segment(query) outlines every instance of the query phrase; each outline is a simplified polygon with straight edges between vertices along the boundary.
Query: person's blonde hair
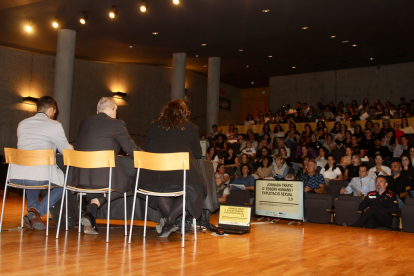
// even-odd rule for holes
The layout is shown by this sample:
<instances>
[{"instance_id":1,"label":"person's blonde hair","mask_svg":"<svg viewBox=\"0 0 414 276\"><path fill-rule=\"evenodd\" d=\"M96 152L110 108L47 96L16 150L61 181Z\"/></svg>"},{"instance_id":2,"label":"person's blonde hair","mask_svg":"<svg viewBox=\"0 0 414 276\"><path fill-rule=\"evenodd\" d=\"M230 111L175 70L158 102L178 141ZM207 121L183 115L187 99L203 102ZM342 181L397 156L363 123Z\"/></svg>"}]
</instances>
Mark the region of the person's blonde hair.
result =
<instances>
[{"instance_id":1,"label":"person's blonde hair","mask_svg":"<svg viewBox=\"0 0 414 276\"><path fill-rule=\"evenodd\" d=\"M167 130L167 131L171 128L178 128L182 130L186 129L182 125L183 121L189 121L190 112L187 107L184 101L177 99L171 101L164 106L162 110L158 119L154 121L159 122L159 126Z\"/></svg>"},{"instance_id":2,"label":"person's blonde hair","mask_svg":"<svg viewBox=\"0 0 414 276\"><path fill-rule=\"evenodd\" d=\"M285 159L282 155L278 154L279 155L275 155L274 158L275 160L279 160L282 161L282 165L285 161Z\"/></svg>"},{"instance_id":3,"label":"person's blonde hair","mask_svg":"<svg viewBox=\"0 0 414 276\"><path fill-rule=\"evenodd\" d=\"M351 158L354 158L352 157L356 156L358 160L358 165L361 165L362 163L360 155L356 154L353 154ZM352 160L351 161L352 163Z\"/></svg>"}]
</instances>

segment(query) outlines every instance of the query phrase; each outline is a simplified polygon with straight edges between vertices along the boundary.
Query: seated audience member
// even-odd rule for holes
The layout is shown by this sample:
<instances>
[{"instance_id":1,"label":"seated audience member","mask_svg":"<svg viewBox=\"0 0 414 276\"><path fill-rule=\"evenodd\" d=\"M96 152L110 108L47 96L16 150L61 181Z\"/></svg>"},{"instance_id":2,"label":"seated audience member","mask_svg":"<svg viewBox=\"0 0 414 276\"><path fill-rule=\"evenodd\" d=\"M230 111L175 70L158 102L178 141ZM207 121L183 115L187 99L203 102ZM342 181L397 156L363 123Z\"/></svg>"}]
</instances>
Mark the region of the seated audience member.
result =
<instances>
[{"instance_id":1,"label":"seated audience member","mask_svg":"<svg viewBox=\"0 0 414 276\"><path fill-rule=\"evenodd\" d=\"M271 174L272 168L272 164L271 157L267 156L265 156L262 158L261 165L253 175L254 176L260 179L262 179L270 176Z\"/></svg>"},{"instance_id":2,"label":"seated audience member","mask_svg":"<svg viewBox=\"0 0 414 276\"><path fill-rule=\"evenodd\" d=\"M316 173L316 163L313 159L308 162L307 169L307 173L302 175L299 179L303 181L304 187L304 200L308 198L310 193L324 193L325 191L325 182L323 176L320 174ZM309 220L309 216L307 211L305 207L305 221L308 222Z\"/></svg>"},{"instance_id":3,"label":"seated audience member","mask_svg":"<svg viewBox=\"0 0 414 276\"><path fill-rule=\"evenodd\" d=\"M273 144L271 143L271 139L269 134L267 133L266 132L263 136L263 140L261 141L259 145L259 149L261 149L263 147L267 147L269 150L271 152L273 148Z\"/></svg>"},{"instance_id":4,"label":"seated audience member","mask_svg":"<svg viewBox=\"0 0 414 276\"><path fill-rule=\"evenodd\" d=\"M296 176L297 180L298 179L303 175L307 173L307 166L309 161L312 160L312 157L308 156L306 156L303 158L303 162L300 165L300 166L297 171Z\"/></svg>"},{"instance_id":5,"label":"seated audience member","mask_svg":"<svg viewBox=\"0 0 414 276\"><path fill-rule=\"evenodd\" d=\"M216 134L213 139L216 143L217 142L219 137L222 137L223 141L226 141L227 140L227 136L226 135L222 133L222 129L220 126L217 130L217 134Z\"/></svg>"},{"instance_id":6,"label":"seated audience member","mask_svg":"<svg viewBox=\"0 0 414 276\"><path fill-rule=\"evenodd\" d=\"M391 172L392 176L388 176L386 177L388 185L388 189L392 191L396 196L398 200L399 209L404 204L405 198L409 196L408 190L410 190L412 185L411 186L412 181L408 176L404 175L401 174L402 168L402 164L399 162L393 162L391 165Z\"/></svg>"},{"instance_id":7,"label":"seated audience member","mask_svg":"<svg viewBox=\"0 0 414 276\"><path fill-rule=\"evenodd\" d=\"M218 127L215 123L213 126L212 124L212 131L210 137L216 137L214 136L218 135Z\"/></svg>"},{"instance_id":8,"label":"seated audience member","mask_svg":"<svg viewBox=\"0 0 414 276\"><path fill-rule=\"evenodd\" d=\"M367 120L365 124L365 129L370 129L372 132L373 127L374 129L374 124L371 120Z\"/></svg>"},{"instance_id":9,"label":"seated audience member","mask_svg":"<svg viewBox=\"0 0 414 276\"><path fill-rule=\"evenodd\" d=\"M271 111L268 111L265 115L265 122L270 124L271 123L275 122L274 121L274 117Z\"/></svg>"},{"instance_id":10,"label":"seated audience member","mask_svg":"<svg viewBox=\"0 0 414 276\"><path fill-rule=\"evenodd\" d=\"M409 153L409 137L404 135L400 137L400 143L397 143L394 149L393 156L394 157L400 157L403 155L408 155Z\"/></svg>"},{"instance_id":11,"label":"seated audience member","mask_svg":"<svg viewBox=\"0 0 414 276\"><path fill-rule=\"evenodd\" d=\"M383 134L386 134L391 131L392 132L394 131L392 127L390 125L390 120L388 119L384 119L382 123L383 127L381 128L381 132L383 132Z\"/></svg>"},{"instance_id":12,"label":"seated audience member","mask_svg":"<svg viewBox=\"0 0 414 276\"><path fill-rule=\"evenodd\" d=\"M234 124L230 124L228 131L226 133L227 138L230 138L228 137L233 136L234 128Z\"/></svg>"},{"instance_id":13,"label":"seated audience member","mask_svg":"<svg viewBox=\"0 0 414 276\"><path fill-rule=\"evenodd\" d=\"M206 155L206 159L207 161L211 161L213 164L214 171L215 171L219 162L219 158L216 154L216 151L214 147L212 146L209 148L208 149Z\"/></svg>"},{"instance_id":14,"label":"seated audience member","mask_svg":"<svg viewBox=\"0 0 414 276\"><path fill-rule=\"evenodd\" d=\"M255 120L255 121L257 125L260 120L260 117L263 116L263 112L261 111L259 111L258 115Z\"/></svg>"},{"instance_id":15,"label":"seated audience member","mask_svg":"<svg viewBox=\"0 0 414 276\"><path fill-rule=\"evenodd\" d=\"M218 136L218 138L216 142L215 143L215 148L217 152L222 151L222 152L226 152L227 150L227 145L226 141L222 136Z\"/></svg>"},{"instance_id":16,"label":"seated audience member","mask_svg":"<svg viewBox=\"0 0 414 276\"><path fill-rule=\"evenodd\" d=\"M342 157L341 158L340 165L344 168L352 163L351 159L353 154L353 150L351 146L347 146L345 151L345 155Z\"/></svg>"},{"instance_id":17,"label":"seated audience member","mask_svg":"<svg viewBox=\"0 0 414 276\"><path fill-rule=\"evenodd\" d=\"M382 145L385 146L386 146L390 149L389 150L393 152L395 148L396 144L396 141L393 129L392 131L387 132L385 136L382 141Z\"/></svg>"},{"instance_id":18,"label":"seated audience member","mask_svg":"<svg viewBox=\"0 0 414 276\"><path fill-rule=\"evenodd\" d=\"M249 190L254 191L254 187L255 179L251 174L251 172L250 167L246 164L242 164L241 167L241 172L242 174L235 179L233 183L235 184L244 185L245 185L246 190ZM240 189L237 187L233 186L230 188L230 192L235 189Z\"/></svg>"},{"instance_id":19,"label":"seated audience member","mask_svg":"<svg viewBox=\"0 0 414 276\"><path fill-rule=\"evenodd\" d=\"M332 137L329 133L328 135L326 135L325 141L326 141L323 145L328 151L329 152L330 152L335 149L337 148L337 146L336 142L334 142Z\"/></svg>"},{"instance_id":20,"label":"seated audience member","mask_svg":"<svg viewBox=\"0 0 414 276\"><path fill-rule=\"evenodd\" d=\"M235 168L238 166L239 162L238 156L234 155L234 151L232 147L230 145L227 150L227 153L223 158L221 162L223 164L227 167L230 167Z\"/></svg>"},{"instance_id":21,"label":"seated audience member","mask_svg":"<svg viewBox=\"0 0 414 276\"><path fill-rule=\"evenodd\" d=\"M265 133L268 133L269 135L269 136L273 134L273 133L270 128L270 125L268 123L264 123L263 125L262 132L258 135L260 136L264 136Z\"/></svg>"},{"instance_id":22,"label":"seated audience member","mask_svg":"<svg viewBox=\"0 0 414 276\"><path fill-rule=\"evenodd\" d=\"M235 177L240 176L241 174L241 165L246 164L249 166L250 171L253 171L253 169L250 163L250 160L248 155L246 154L241 154L241 161L239 165L238 165L235 173Z\"/></svg>"},{"instance_id":23,"label":"seated audience member","mask_svg":"<svg viewBox=\"0 0 414 276\"><path fill-rule=\"evenodd\" d=\"M53 119L57 109L57 103L51 96L42 96L37 103L37 114L20 122L17 129L17 148L21 150L32 150L53 149L54 153L57 150L62 153L64 149L73 149L67 140L61 123ZM12 164L10 166L10 182L16 184L31 186L47 185L49 182L49 172L50 174L51 186L61 186L50 190L50 208L62 197L64 181L64 174L58 166L52 166L51 170L49 166L23 166ZM47 203L49 195L46 195L39 203L40 190L31 190L26 190L27 200L27 213L23 218L24 223L29 229L42 230L47 229L42 221L42 217L48 213L47 207Z\"/></svg>"},{"instance_id":24,"label":"seated audience member","mask_svg":"<svg viewBox=\"0 0 414 276\"><path fill-rule=\"evenodd\" d=\"M352 146L352 141L351 143L352 133L348 130L345 134L345 138L341 141L340 146L341 148L345 148L349 146L353 147Z\"/></svg>"},{"instance_id":25,"label":"seated audience member","mask_svg":"<svg viewBox=\"0 0 414 276\"><path fill-rule=\"evenodd\" d=\"M413 183L414 181L414 169L412 166L411 161L408 155L404 155L401 157L402 169L401 174L409 177L409 179L410 177Z\"/></svg>"},{"instance_id":26,"label":"seated audience member","mask_svg":"<svg viewBox=\"0 0 414 276\"><path fill-rule=\"evenodd\" d=\"M388 184L386 178L380 175L376 180L376 190L369 192L359 206L359 211L363 212L353 227L367 228L374 229L378 227L385 227L390 228L392 224L393 213L398 213L399 209L398 208L397 198L393 192L387 189Z\"/></svg>"},{"instance_id":27,"label":"seated audience member","mask_svg":"<svg viewBox=\"0 0 414 276\"><path fill-rule=\"evenodd\" d=\"M300 141L300 137L297 133L296 129L292 127L291 127L289 131L286 135L285 137L285 141L284 141L288 148L291 148L291 145L294 143L298 143Z\"/></svg>"},{"instance_id":28,"label":"seated audience member","mask_svg":"<svg viewBox=\"0 0 414 276\"><path fill-rule=\"evenodd\" d=\"M376 137L374 140L374 147L370 148L367 153L367 156L370 158L375 158L376 155L381 155L384 159L384 160L390 157L391 155L391 153L388 147L386 146L382 146L381 138L380 137Z\"/></svg>"},{"instance_id":29,"label":"seated audience member","mask_svg":"<svg viewBox=\"0 0 414 276\"><path fill-rule=\"evenodd\" d=\"M284 159L285 163L290 167L292 167L292 164L293 160L291 156L287 156L288 151L286 151L290 149L283 147L282 147L280 148L279 149L279 155L281 155ZM275 162L274 163L275 165Z\"/></svg>"},{"instance_id":30,"label":"seated audience member","mask_svg":"<svg viewBox=\"0 0 414 276\"><path fill-rule=\"evenodd\" d=\"M359 175L359 168L362 163L361 160L360 156L357 154L353 154L351 160L352 162L353 163L345 167L344 178L345 180L350 179L354 177L358 177Z\"/></svg>"},{"instance_id":31,"label":"seated audience member","mask_svg":"<svg viewBox=\"0 0 414 276\"><path fill-rule=\"evenodd\" d=\"M297 147L296 156L296 160L295 158L296 163L302 163L303 161L304 156L310 155L312 158L316 158L317 156L317 155L313 150L312 148L306 146L306 144L305 144L300 147Z\"/></svg>"},{"instance_id":32,"label":"seated audience member","mask_svg":"<svg viewBox=\"0 0 414 276\"><path fill-rule=\"evenodd\" d=\"M75 149L81 151L91 151L114 150L115 154L115 167L112 174L112 187L116 192L111 192L111 200L121 197L124 192L132 191L133 182L135 175L127 175L121 164L117 155L121 147L131 158L135 150L140 150L130 136L124 122L116 119L117 110L117 106L113 98L104 97L98 102L97 109L97 114L91 116L86 119L80 124ZM91 188L96 189L108 187L109 177L107 168L87 169L71 168L72 178L72 185L84 188ZM102 194L87 194L86 198L89 204L81 221L85 234L98 234L99 230L96 226L95 220L98 208L107 202L106 197ZM147 150L151 152L156 146L152 143L154 137L152 132L148 132ZM194 126L194 131L191 133L198 143L197 148L201 156L201 148L197 131L199 129ZM158 132L157 137L162 136ZM200 182L202 176L200 171ZM158 125L156 122L156 127L158 130ZM194 159L194 167L196 165Z\"/></svg>"},{"instance_id":33,"label":"seated audience member","mask_svg":"<svg viewBox=\"0 0 414 276\"><path fill-rule=\"evenodd\" d=\"M335 122L334 126L329 133L336 135L336 134L341 133L341 123L339 122Z\"/></svg>"},{"instance_id":34,"label":"seated audience member","mask_svg":"<svg viewBox=\"0 0 414 276\"><path fill-rule=\"evenodd\" d=\"M401 130L406 134L410 134L414 133L414 131L413 127L409 125L407 117L402 117L401 120Z\"/></svg>"},{"instance_id":35,"label":"seated audience member","mask_svg":"<svg viewBox=\"0 0 414 276\"><path fill-rule=\"evenodd\" d=\"M378 123L374 123L374 126L372 130L372 138L375 139L378 137L382 140L382 137L383 139L385 135L381 130L380 125Z\"/></svg>"},{"instance_id":36,"label":"seated audience member","mask_svg":"<svg viewBox=\"0 0 414 276\"><path fill-rule=\"evenodd\" d=\"M394 127L394 131L396 140L399 141L400 141L400 137L404 135L404 133L401 129L400 131L400 123L399 121L395 121L393 125Z\"/></svg>"},{"instance_id":37,"label":"seated audience member","mask_svg":"<svg viewBox=\"0 0 414 276\"><path fill-rule=\"evenodd\" d=\"M327 149L325 147L321 147L319 150L319 154L315 159L316 165L322 168L323 167L327 164Z\"/></svg>"},{"instance_id":38,"label":"seated audience member","mask_svg":"<svg viewBox=\"0 0 414 276\"><path fill-rule=\"evenodd\" d=\"M224 182L224 178L222 174L216 173L215 174L215 179L216 185L217 195L219 202L225 202L227 197L229 193L229 189L225 183Z\"/></svg>"},{"instance_id":39,"label":"seated audience member","mask_svg":"<svg viewBox=\"0 0 414 276\"><path fill-rule=\"evenodd\" d=\"M275 118L275 122L278 123L284 123L286 120L286 115L282 112L284 111L280 110L277 112L277 116Z\"/></svg>"},{"instance_id":40,"label":"seated audience member","mask_svg":"<svg viewBox=\"0 0 414 276\"><path fill-rule=\"evenodd\" d=\"M360 145L366 152L370 150L371 148L375 147L374 139L372 137L372 133L371 129L365 129L364 134L365 132L365 137L360 141Z\"/></svg>"},{"instance_id":41,"label":"seated audience member","mask_svg":"<svg viewBox=\"0 0 414 276\"><path fill-rule=\"evenodd\" d=\"M351 145L353 148L354 154L358 154L362 159L365 155L365 150L359 145L357 136L356 135L352 135L351 140Z\"/></svg>"},{"instance_id":42,"label":"seated audience member","mask_svg":"<svg viewBox=\"0 0 414 276\"><path fill-rule=\"evenodd\" d=\"M251 143L251 147L255 149L255 150L258 149L258 143L255 139L255 136L253 132L249 129L247 135L248 137L244 143L242 144L240 149L242 150L247 147L247 142L250 141Z\"/></svg>"},{"instance_id":43,"label":"seated audience member","mask_svg":"<svg viewBox=\"0 0 414 276\"><path fill-rule=\"evenodd\" d=\"M320 174L322 174L325 180L326 184L327 184L332 180L341 180L343 179L341 170L336 165L334 156L330 155L329 154L327 164L321 169Z\"/></svg>"},{"instance_id":44,"label":"seated audience member","mask_svg":"<svg viewBox=\"0 0 414 276\"><path fill-rule=\"evenodd\" d=\"M353 136L354 134L357 138L358 142L359 143L364 136L364 134L362 130L362 127L358 124L357 124L354 129L354 133Z\"/></svg>"},{"instance_id":45,"label":"seated audience member","mask_svg":"<svg viewBox=\"0 0 414 276\"><path fill-rule=\"evenodd\" d=\"M329 106L326 106L324 111L323 112L322 117L329 121L329 120L333 120L334 119L334 115L331 111Z\"/></svg>"},{"instance_id":46,"label":"seated audience member","mask_svg":"<svg viewBox=\"0 0 414 276\"><path fill-rule=\"evenodd\" d=\"M335 135L333 139L337 145L340 145L345 138L346 138L347 126L345 124L341 124L340 131L340 132Z\"/></svg>"},{"instance_id":47,"label":"seated audience member","mask_svg":"<svg viewBox=\"0 0 414 276\"><path fill-rule=\"evenodd\" d=\"M314 152L319 152L319 148L323 146L322 145L317 139L317 133L316 135L314 131L311 136L310 135L311 140L308 144L307 142L307 146L313 149Z\"/></svg>"},{"instance_id":48,"label":"seated audience member","mask_svg":"<svg viewBox=\"0 0 414 276\"><path fill-rule=\"evenodd\" d=\"M411 163L413 166L414 168L414 147L410 147L409 150L409 157L411 161Z\"/></svg>"},{"instance_id":49,"label":"seated audience member","mask_svg":"<svg viewBox=\"0 0 414 276\"><path fill-rule=\"evenodd\" d=\"M320 120L317 123L317 129L315 129L319 132L321 129L324 132L323 135L319 135L322 137L325 137L326 134L328 134L328 130L324 121Z\"/></svg>"},{"instance_id":50,"label":"seated audience member","mask_svg":"<svg viewBox=\"0 0 414 276\"><path fill-rule=\"evenodd\" d=\"M281 125L280 124L276 124L273 131L273 136L279 138L284 138L285 134L283 129Z\"/></svg>"},{"instance_id":51,"label":"seated audience member","mask_svg":"<svg viewBox=\"0 0 414 276\"><path fill-rule=\"evenodd\" d=\"M245 147L242 151L243 154L247 154L249 157L254 158L256 157L256 149L252 147L252 142L248 141L246 141L246 149Z\"/></svg>"},{"instance_id":52,"label":"seated audience member","mask_svg":"<svg viewBox=\"0 0 414 276\"><path fill-rule=\"evenodd\" d=\"M289 148L286 148L284 142L283 138L277 138L277 146L275 150L274 149L274 154L280 154L279 150L281 147L285 148L285 149L287 153L287 157L288 157L292 154L289 153L291 153Z\"/></svg>"},{"instance_id":53,"label":"seated audience member","mask_svg":"<svg viewBox=\"0 0 414 276\"><path fill-rule=\"evenodd\" d=\"M255 125L255 121L253 120L253 116L250 114L248 114L248 115L245 122L244 121L244 125Z\"/></svg>"},{"instance_id":54,"label":"seated audience member","mask_svg":"<svg viewBox=\"0 0 414 276\"><path fill-rule=\"evenodd\" d=\"M390 109L388 108L384 108L384 112L380 119L391 119L392 115L391 116Z\"/></svg>"},{"instance_id":55,"label":"seated audience member","mask_svg":"<svg viewBox=\"0 0 414 276\"><path fill-rule=\"evenodd\" d=\"M220 174L222 175L224 180L224 184L226 184L226 185L230 183L230 177L226 172L226 168L224 164L219 164L217 167L216 174Z\"/></svg>"},{"instance_id":56,"label":"seated audience member","mask_svg":"<svg viewBox=\"0 0 414 276\"><path fill-rule=\"evenodd\" d=\"M372 167L369 171L369 175L372 179L376 179L377 177L381 175L383 176L387 176L391 175L391 169L388 167L383 165L384 160L383 157L379 154L375 156L375 160L376 166Z\"/></svg>"},{"instance_id":57,"label":"seated audience member","mask_svg":"<svg viewBox=\"0 0 414 276\"><path fill-rule=\"evenodd\" d=\"M272 176L277 180L281 180L282 179L288 174L289 168L286 162L285 163L284 157L280 155L276 155L274 158L276 163L273 167L271 171Z\"/></svg>"},{"instance_id":58,"label":"seated audience member","mask_svg":"<svg viewBox=\"0 0 414 276\"><path fill-rule=\"evenodd\" d=\"M253 165L253 169L256 170L261 166L264 164L262 163L263 157L267 157L270 156L270 152L268 148L264 147L260 150L260 158L258 153L256 156L255 163Z\"/></svg>"},{"instance_id":59,"label":"seated audience member","mask_svg":"<svg viewBox=\"0 0 414 276\"><path fill-rule=\"evenodd\" d=\"M359 177L354 177L351 181L345 189L345 187L341 189L340 194L349 194L353 193L354 196L365 196L371 191L375 190L375 180L369 176L368 165L364 164L362 164L359 168Z\"/></svg>"},{"instance_id":60,"label":"seated audience member","mask_svg":"<svg viewBox=\"0 0 414 276\"><path fill-rule=\"evenodd\" d=\"M266 123L265 120L264 115L259 115L258 118L259 120L256 121L257 126L258 125L262 125Z\"/></svg>"},{"instance_id":61,"label":"seated audience member","mask_svg":"<svg viewBox=\"0 0 414 276\"><path fill-rule=\"evenodd\" d=\"M353 135L355 131L355 127L356 123L355 119L352 119L348 122L350 122L350 127L348 129ZM351 116L352 118L352 113Z\"/></svg>"},{"instance_id":62,"label":"seated audience member","mask_svg":"<svg viewBox=\"0 0 414 276\"><path fill-rule=\"evenodd\" d=\"M305 124L304 128L305 128L303 132L302 133L302 137L305 137L306 138L306 142L310 142L311 140L311 136L315 133L312 130L311 126L309 124Z\"/></svg>"}]
</instances>

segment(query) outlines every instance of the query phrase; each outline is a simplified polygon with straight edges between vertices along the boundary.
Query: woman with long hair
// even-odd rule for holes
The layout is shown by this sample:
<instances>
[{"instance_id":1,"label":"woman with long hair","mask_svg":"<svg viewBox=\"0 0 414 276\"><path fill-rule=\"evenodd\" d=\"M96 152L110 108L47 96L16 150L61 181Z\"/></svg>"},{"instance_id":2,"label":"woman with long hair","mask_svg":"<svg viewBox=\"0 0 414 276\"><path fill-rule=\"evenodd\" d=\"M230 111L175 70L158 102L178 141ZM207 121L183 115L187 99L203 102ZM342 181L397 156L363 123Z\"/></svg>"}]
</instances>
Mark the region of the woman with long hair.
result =
<instances>
[{"instance_id":1,"label":"woman with long hair","mask_svg":"<svg viewBox=\"0 0 414 276\"><path fill-rule=\"evenodd\" d=\"M330 133L335 134L337 134L341 132L341 123L339 122L335 122L334 126L331 130Z\"/></svg>"},{"instance_id":2,"label":"woman with long hair","mask_svg":"<svg viewBox=\"0 0 414 276\"><path fill-rule=\"evenodd\" d=\"M364 133L363 133L361 125L357 124L354 129L355 129L354 133L355 137L356 135L359 143L364 137Z\"/></svg>"},{"instance_id":3,"label":"woman with long hair","mask_svg":"<svg viewBox=\"0 0 414 276\"><path fill-rule=\"evenodd\" d=\"M302 136L305 137L307 142L311 141L311 137L313 133L311 126L307 123L304 126L304 131L302 132Z\"/></svg>"},{"instance_id":4,"label":"woman with long hair","mask_svg":"<svg viewBox=\"0 0 414 276\"><path fill-rule=\"evenodd\" d=\"M273 167L271 171L272 176L276 179L279 180L285 178L288 173L289 168L285 161L284 157L280 155L276 155L274 158L276 164Z\"/></svg>"},{"instance_id":5,"label":"woman with long hair","mask_svg":"<svg viewBox=\"0 0 414 276\"><path fill-rule=\"evenodd\" d=\"M303 159L301 166L299 167L297 172L296 175L296 179L297 179L301 178L299 177L307 173L307 168L308 162L312 159L314 159L310 156L304 156Z\"/></svg>"},{"instance_id":6,"label":"woman with long hair","mask_svg":"<svg viewBox=\"0 0 414 276\"><path fill-rule=\"evenodd\" d=\"M330 152L338 147L337 146L337 145L335 141L333 141L333 139L331 135L332 134L327 134L325 140L326 141L325 144L322 145Z\"/></svg>"},{"instance_id":7,"label":"woman with long hair","mask_svg":"<svg viewBox=\"0 0 414 276\"><path fill-rule=\"evenodd\" d=\"M408 155L404 155L401 157L402 169L401 174L410 177L414 182L414 168L413 168L411 160L409 156Z\"/></svg>"},{"instance_id":8,"label":"woman with long hair","mask_svg":"<svg viewBox=\"0 0 414 276\"><path fill-rule=\"evenodd\" d=\"M327 164L321 169L320 174L322 174L324 176L326 183L327 183L332 180L341 180L343 179L341 169L336 165L334 156L330 155L329 154Z\"/></svg>"},{"instance_id":9,"label":"woman with long hair","mask_svg":"<svg viewBox=\"0 0 414 276\"><path fill-rule=\"evenodd\" d=\"M362 163L361 161L361 157L357 154L353 154L351 160L352 162L353 163L345 167L344 178L345 180L350 179L351 179L354 177L359 177L359 168Z\"/></svg>"},{"instance_id":10,"label":"woman with long hair","mask_svg":"<svg viewBox=\"0 0 414 276\"><path fill-rule=\"evenodd\" d=\"M229 129L226 133L227 138L228 137L233 136L234 128L234 124L230 124Z\"/></svg>"},{"instance_id":11,"label":"woman with long hair","mask_svg":"<svg viewBox=\"0 0 414 276\"><path fill-rule=\"evenodd\" d=\"M235 177L240 176L241 174L241 165L246 164L250 167L249 170L252 171L253 169L250 163L250 157L246 154L242 154L241 156L241 160L239 165L238 165L235 173Z\"/></svg>"},{"instance_id":12,"label":"woman with long hair","mask_svg":"<svg viewBox=\"0 0 414 276\"><path fill-rule=\"evenodd\" d=\"M207 150L206 156L206 160L209 161L211 161L213 164L214 171L215 169L216 171L217 165L219 162L219 158L217 154L216 155L216 150L214 146L210 146Z\"/></svg>"},{"instance_id":13,"label":"woman with long hair","mask_svg":"<svg viewBox=\"0 0 414 276\"><path fill-rule=\"evenodd\" d=\"M248 114L246 118L246 121L243 123L246 125L255 125L255 122L252 115L250 114Z\"/></svg>"},{"instance_id":14,"label":"woman with long hair","mask_svg":"<svg viewBox=\"0 0 414 276\"><path fill-rule=\"evenodd\" d=\"M221 162L222 165L223 163L226 167L230 167L235 168L238 166L239 162L238 156L234 155L234 150L230 145L227 149L227 153L226 154L223 158Z\"/></svg>"},{"instance_id":15,"label":"woman with long hair","mask_svg":"<svg viewBox=\"0 0 414 276\"><path fill-rule=\"evenodd\" d=\"M189 162L190 168L187 172L186 191L186 208L192 217L199 218L201 214L203 203L206 193L205 187L207 184L205 178L196 163L196 159L201 159L202 152L198 135L198 127L190 122L190 112L183 100L172 100L164 106L158 119L152 122L149 127L146 145L146 151L154 153L164 153L189 152ZM177 230L176 219L183 213L183 197L150 197L149 204L153 209L159 208L164 216L161 220L156 229L160 237L167 237L173 232ZM183 190L183 175L182 171L169 171L163 172L144 170L141 175L139 185L141 189L162 193L169 192L177 192Z\"/></svg>"},{"instance_id":16,"label":"woman with long hair","mask_svg":"<svg viewBox=\"0 0 414 276\"><path fill-rule=\"evenodd\" d=\"M262 131L259 135L259 136L263 136L266 132L267 134L268 132L269 136L273 134L273 132L272 132L269 124L268 123L264 123L262 130Z\"/></svg>"},{"instance_id":17,"label":"woman with long hair","mask_svg":"<svg viewBox=\"0 0 414 276\"><path fill-rule=\"evenodd\" d=\"M401 130L406 134L410 134L414 133L414 131L413 127L409 125L407 117L402 117L401 120Z\"/></svg>"},{"instance_id":18,"label":"woman with long hair","mask_svg":"<svg viewBox=\"0 0 414 276\"><path fill-rule=\"evenodd\" d=\"M272 164L271 157L267 156L264 156L262 159L262 164L253 175L256 179L256 177L259 179L263 179L269 176L272 170Z\"/></svg>"},{"instance_id":19,"label":"woman with long hair","mask_svg":"<svg viewBox=\"0 0 414 276\"><path fill-rule=\"evenodd\" d=\"M383 166L384 159L383 158L380 154L378 154L375 156L375 160L376 166L372 167L369 171L369 175L372 179L376 179L379 176L387 176L391 175L391 170L389 167L385 166Z\"/></svg>"},{"instance_id":20,"label":"woman with long hair","mask_svg":"<svg viewBox=\"0 0 414 276\"><path fill-rule=\"evenodd\" d=\"M351 146L346 146L345 156L341 157L340 165L344 166L342 167L345 168L346 168L346 166L350 165L352 161L351 160L353 152L353 150Z\"/></svg>"},{"instance_id":21,"label":"woman with long hair","mask_svg":"<svg viewBox=\"0 0 414 276\"><path fill-rule=\"evenodd\" d=\"M280 124L276 124L273 131L273 135L278 138L281 138L285 136L285 133L281 125Z\"/></svg>"},{"instance_id":22,"label":"woman with long hair","mask_svg":"<svg viewBox=\"0 0 414 276\"><path fill-rule=\"evenodd\" d=\"M327 163L327 149L323 147L319 148L319 154L315 159L317 166L322 167L324 167Z\"/></svg>"}]
</instances>

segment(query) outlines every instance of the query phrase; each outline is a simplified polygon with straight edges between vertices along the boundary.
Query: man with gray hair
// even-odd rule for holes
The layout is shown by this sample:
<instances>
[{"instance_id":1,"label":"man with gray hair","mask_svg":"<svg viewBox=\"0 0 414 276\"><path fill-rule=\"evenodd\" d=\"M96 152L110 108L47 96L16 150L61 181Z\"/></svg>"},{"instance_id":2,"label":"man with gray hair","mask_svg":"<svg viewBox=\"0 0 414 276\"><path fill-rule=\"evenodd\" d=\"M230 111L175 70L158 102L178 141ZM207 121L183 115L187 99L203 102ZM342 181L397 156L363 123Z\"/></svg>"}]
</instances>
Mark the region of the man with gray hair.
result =
<instances>
[{"instance_id":1,"label":"man with gray hair","mask_svg":"<svg viewBox=\"0 0 414 276\"><path fill-rule=\"evenodd\" d=\"M81 122L76 143L75 149L81 151L91 151L114 150L115 154L115 167L112 173L112 187L116 192L112 193L111 200L121 197L124 192L131 191L133 186L133 175L129 174L125 167L123 169L120 158L117 155L121 149L125 152L132 158L133 156L133 151L140 150L130 136L124 122L116 119L117 111L117 106L114 100L108 97L102 97L98 103L97 108L97 114L93 115ZM109 177L107 168L85 169L73 168L72 173L72 185L87 188L92 188L96 189L108 187ZM81 221L86 234L98 234L99 230L96 226L95 220L98 208L106 202L106 198L101 194L87 194L87 200L89 204Z\"/></svg>"}]
</instances>

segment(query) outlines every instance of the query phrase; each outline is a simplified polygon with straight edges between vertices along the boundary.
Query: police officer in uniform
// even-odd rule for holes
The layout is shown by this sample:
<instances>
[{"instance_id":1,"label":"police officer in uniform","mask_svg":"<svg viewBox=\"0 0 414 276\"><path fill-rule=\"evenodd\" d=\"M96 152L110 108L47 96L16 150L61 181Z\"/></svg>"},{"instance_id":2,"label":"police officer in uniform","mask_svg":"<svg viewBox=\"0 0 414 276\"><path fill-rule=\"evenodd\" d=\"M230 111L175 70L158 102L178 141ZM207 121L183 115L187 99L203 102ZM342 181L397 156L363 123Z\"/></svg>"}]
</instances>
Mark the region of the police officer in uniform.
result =
<instances>
[{"instance_id":1,"label":"police officer in uniform","mask_svg":"<svg viewBox=\"0 0 414 276\"><path fill-rule=\"evenodd\" d=\"M359 206L359 211L363 212L361 216L358 220L353 226L354 227L369 228L374 229L378 227L385 227L390 228L392 224L392 213L398 213L399 209L396 195L391 191L385 189L388 185L386 178L383 176L378 176L376 180L376 191L369 192L363 201Z\"/></svg>"}]
</instances>

